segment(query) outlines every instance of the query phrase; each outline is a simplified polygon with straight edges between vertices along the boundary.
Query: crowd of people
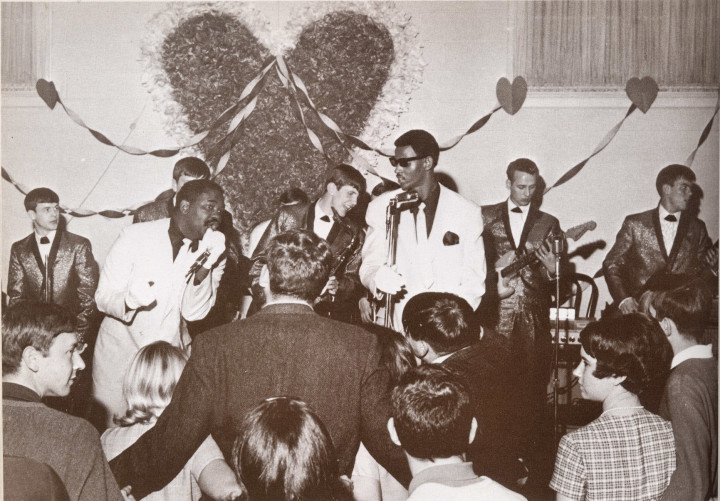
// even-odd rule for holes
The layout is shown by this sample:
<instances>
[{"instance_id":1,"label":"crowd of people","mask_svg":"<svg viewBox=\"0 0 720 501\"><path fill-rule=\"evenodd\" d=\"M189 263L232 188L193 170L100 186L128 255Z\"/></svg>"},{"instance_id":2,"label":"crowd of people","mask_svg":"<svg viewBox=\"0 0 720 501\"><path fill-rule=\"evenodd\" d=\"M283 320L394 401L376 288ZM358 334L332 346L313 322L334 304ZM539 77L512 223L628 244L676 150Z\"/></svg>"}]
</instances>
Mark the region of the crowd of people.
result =
<instances>
[{"instance_id":1,"label":"crowd of people","mask_svg":"<svg viewBox=\"0 0 720 501\"><path fill-rule=\"evenodd\" d=\"M603 413L554 442L546 398L553 353L549 311L560 267L566 267L559 220L541 210L542 178L535 162L523 157L507 165L508 199L482 208L438 182L439 145L428 131L412 130L398 137L392 163L399 184L384 180L374 190L362 218L355 217L367 193L365 176L345 163L331 169L316 200L294 187L282 196L275 214L252 231L247 257L224 204L224 193L203 161L192 156L176 162L172 189L136 212L134 223L123 230L98 269L89 240L65 230L56 193L46 187L30 191L24 201L34 232L12 245L3 323L3 438L6 499L97 500L108 499L217 500L544 500L704 500L717 497L718 355L706 333L717 285L717 250L691 206L694 172L681 164L665 167L657 175L658 207L626 218L602 266L615 306L580 332L580 360L575 371L582 398L600 403Z\"/></svg>"}]
</instances>

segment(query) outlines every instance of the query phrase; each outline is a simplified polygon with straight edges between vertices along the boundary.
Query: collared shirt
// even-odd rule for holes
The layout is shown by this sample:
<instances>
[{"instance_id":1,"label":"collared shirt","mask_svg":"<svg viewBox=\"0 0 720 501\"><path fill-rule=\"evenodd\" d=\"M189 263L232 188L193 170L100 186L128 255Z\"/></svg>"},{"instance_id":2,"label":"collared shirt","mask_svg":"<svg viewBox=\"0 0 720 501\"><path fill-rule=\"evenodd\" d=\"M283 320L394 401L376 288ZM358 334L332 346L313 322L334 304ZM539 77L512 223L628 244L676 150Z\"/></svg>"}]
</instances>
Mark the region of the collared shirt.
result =
<instances>
[{"instance_id":1,"label":"collared shirt","mask_svg":"<svg viewBox=\"0 0 720 501\"><path fill-rule=\"evenodd\" d=\"M513 501L526 500L523 496L504 487L487 477L477 475L473 472L472 463L468 462L432 466L417 473L413 478L410 484L408 501L417 501L445 499L464 500L491 499L495 501Z\"/></svg>"},{"instance_id":2,"label":"collared shirt","mask_svg":"<svg viewBox=\"0 0 720 501\"><path fill-rule=\"evenodd\" d=\"M174 220L171 217L168 232L173 252L173 262L177 257L180 250L184 244L188 244L192 247L193 240L189 239L185 237L177 226Z\"/></svg>"},{"instance_id":3,"label":"collared shirt","mask_svg":"<svg viewBox=\"0 0 720 501\"><path fill-rule=\"evenodd\" d=\"M436 183L435 188L426 199L419 201L425 204L424 211L428 236L430 235L439 200L440 188L439 183ZM411 211L413 212L416 222L417 220L417 214L418 208L414 207Z\"/></svg>"},{"instance_id":4,"label":"collared shirt","mask_svg":"<svg viewBox=\"0 0 720 501\"><path fill-rule=\"evenodd\" d=\"M661 205L659 205L659 216L663 240L667 255L669 255L673 246L681 215L680 211L671 214ZM674 215L677 221L668 221L664 218L669 215Z\"/></svg>"},{"instance_id":5,"label":"collared shirt","mask_svg":"<svg viewBox=\"0 0 720 501\"><path fill-rule=\"evenodd\" d=\"M334 222L333 214L326 214L322 209L320 205L320 201L318 200L315 205L315 216L313 224L313 232L318 236L323 239L327 239ZM327 217L328 221L321 220L322 216Z\"/></svg>"},{"instance_id":6,"label":"collared shirt","mask_svg":"<svg viewBox=\"0 0 720 501\"><path fill-rule=\"evenodd\" d=\"M522 233L529 209L529 206L521 207L517 206L509 197L507 200L509 220L510 223L513 240L516 246L519 245ZM514 208L519 208L522 212L518 213L513 211Z\"/></svg>"},{"instance_id":7,"label":"collared shirt","mask_svg":"<svg viewBox=\"0 0 720 501\"><path fill-rule=\"evenodd\" d=\"M671 369L673 369L686 360L695 359L705 359L713 357L712 350L712 343L707 345L696 345L689 347L674 355L671 364Z\"/></svg>"},{"instance_id":8,"label":"collared shirt","mask_svg":"<svg viewBox=\"0 0 720 501\"><path fill-rule=\"evenodd\" d=\"M57 230L53 230L46 235L48 239L48 243L43 244L39 241L43 238L35 232L35 237L38 247L40 255L44 264L50 252L51 247L56 235Z\"/></svg>"}]
</instances>

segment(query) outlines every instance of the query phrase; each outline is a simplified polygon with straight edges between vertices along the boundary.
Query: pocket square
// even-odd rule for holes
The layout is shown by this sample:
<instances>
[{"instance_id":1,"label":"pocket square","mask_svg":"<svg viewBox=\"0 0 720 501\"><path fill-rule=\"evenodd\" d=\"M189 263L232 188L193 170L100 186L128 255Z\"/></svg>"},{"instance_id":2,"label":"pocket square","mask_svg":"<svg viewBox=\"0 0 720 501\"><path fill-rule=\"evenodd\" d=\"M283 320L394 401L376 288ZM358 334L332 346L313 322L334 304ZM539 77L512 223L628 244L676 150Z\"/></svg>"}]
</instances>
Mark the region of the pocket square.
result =
<instances>
[{"instance_id":1,"label":"pocket square","mask_svg":"<svg viewBox=\"0 0 720 501\"><path fill-rule=\"evenodd\" d=\"M459 244L459 236L453 232L449 231L444 234L443 241L443 245L446 246L450 246Z\"/></svg>"}]
</instances>

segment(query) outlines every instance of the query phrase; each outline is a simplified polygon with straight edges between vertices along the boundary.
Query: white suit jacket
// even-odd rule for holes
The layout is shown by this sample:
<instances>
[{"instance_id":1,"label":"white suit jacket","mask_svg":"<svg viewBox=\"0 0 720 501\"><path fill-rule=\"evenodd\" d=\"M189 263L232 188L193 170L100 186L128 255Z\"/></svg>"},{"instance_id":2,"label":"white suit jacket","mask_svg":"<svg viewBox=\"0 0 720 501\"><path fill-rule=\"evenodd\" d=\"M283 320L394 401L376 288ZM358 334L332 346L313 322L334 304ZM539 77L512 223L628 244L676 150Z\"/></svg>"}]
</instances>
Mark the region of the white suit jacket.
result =
<instances>
[{"instance_id":1,"label":"white suit jacket","mask_svg":"<svg viewBox=\"0 0 720 501\"><path fill-rule=\"evenodd\" d=\"M393 323L396 330L402 332L402 311L407 301L413 296L425 291L448 292L461 296L475 309L479 306L485 287L486 264L482 237L483 221L480 207L441 185L436 212L425 253L419 251L415 231L415 219L412 212L408 210L401 212L398 228L396 259L398 270L405 280L407 293L403 299L396 303ZM368 230L362 253L362 264L360 270L360 279L369 290L377 295L375 276L380 266L386 263L388 246L385 224L386 209L390 200L403 190L395 190L381 195L369 204L366 215ZM429 287L420 271L428 267L432 283ZM457 235L457 244L445 245L455 240L452 234Z\"/></svg>"},{"instance_id":2,"label":"white suit jacket","mask_svg":"<svg viewBox=\"0 0 720 501\"><path fill-rule=\"evenodd\" d=\"M160 340L185 348L189 343L189 337L182 325L182 319L192 321L204 318L214 305L217 289L224 270L225 260L220 260L206 279L196 286L192 281L186 285L186 273L202 252L190 252L188 240L183 245L174 261L168 230L170 219L161 219L154 221L130 225L124 229L109 251L102 269L95 297L98 309L105 314L99 331L94 354L93 376L95 396L113 412L122 407L121 382L131 359L141 347ZM125 299L130 283L136 281L152 282L158 303L149 310L142 309L126 311Z\"/></svg>"}]
</instances>

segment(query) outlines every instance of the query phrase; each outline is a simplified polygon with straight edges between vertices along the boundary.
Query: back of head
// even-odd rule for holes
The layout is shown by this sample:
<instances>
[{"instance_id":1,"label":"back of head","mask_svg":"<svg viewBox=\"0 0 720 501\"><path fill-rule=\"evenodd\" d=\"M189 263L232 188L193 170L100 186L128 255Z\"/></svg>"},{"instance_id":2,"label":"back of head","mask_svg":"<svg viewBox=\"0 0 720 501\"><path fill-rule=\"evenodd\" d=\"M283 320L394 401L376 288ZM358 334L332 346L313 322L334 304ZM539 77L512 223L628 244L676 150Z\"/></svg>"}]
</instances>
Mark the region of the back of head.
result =
<instances>
[{"instance_id":1,"label":"back of head","mask_svg":"<svg viewBox=\"0 0 720 501\"><path fill-rule=\"evenodd\" d=\"M649 304L655 311L655 317L661 321L666 318L673 321L681 335L698 343L704 342L705 334L705 326L709 318L712 305L712 295L709 288L702 279L696 278L674 288L651 293Z\"/></svg>"},{"instance_id":2,"label":"back of head","mask_svg":"<svg viewBox=\"0 0 720 501\"><path fill-rule=\"evenodd\" d=\"M465 300L453 294L444 292L425 292L412 297L406 305L403 311L402 322L406 333L414 340L427 342L434 351L440 355L454 352L476 342L479 338L479 327L471 307Z\"/></svg>"},{"instance_id":3,"label":"back of head","mask_svg":"<svg viewBox=\"0 0 720 501\"><path fill-rule=\"evenodd\" d=\"M671 164L662 169L658 174L656 180L656 188L659 195L662 196L662 186L667 185L673 186L678 179L683 178L695 183L696 179L695 173L688 167L680 164Z\"/></svg>"},{"instance_id":4,"label":"back of head","mask_svg":"<svg viewBox=\"0 0 720 501\"><path fill-rule=\"evenodd\" d=\"M280 206L293 205L303 203L308 203L309 199L308 195L301 189L297 187L291 187L282 193L278 201Z\"/></svg>"},{"instance_id":5,"label":"back of head","mask_svg":"<svg viewBox=\"0 0 720 501\"><path fill-rule=\"evenodd\" d=\"M331 501L338 498L342 488L338 476L337 459L331 439L320 419L304 402L291 398L278 397L265 400L249 412L244 419L233 449L232 465L247 490L250 501L267 501L296 500Z\"/></svg>"},{"instance_id":6,"label":"back of head","mask_svg":"<svg viewBox=\"0 0 720 501\"><path fill-rule=\"evenodd\" d=\"M42 203L59 203L59 197L52 189L42 187L34 189L27 193L24 199L24 206L26 211L36 210L37 204Z\"/></svg>"},{"instance_id":7,"label":"back of head","mask_svg":"<svg viewBox=\"0 0 720 501\"><path fill-rule=\"evenodd\" d=\"M520 158L511 162L508 166L506 172L508 179L512 182L514 179L514 174L517 172L523 172L535 176L539 176L539 170L535 162L527 158Z\"/></svg>"},{"instance_id":8,"label":"back of head","mask_svg":"<svg viewBox=\"0 0 720 501\"><path fill-rule=\"evenodd\" d=\"M270 291L275 295L290 296L306 301L313 301L319 296L329 277L333 258L332 254L327 243L312 232L304 230L295 230L278 234L270 241L267 251L267 263Z\"/></svg>"},{"instance_id":9,"label":"back of head","mask_svg":"<svg viewBox=\"0 0 720 501\"><path fill-rule=\"evenodd\" d=\"M391 329L375 324L365 324L362 328L376 335L381 354L380 359L381 365L387 369L390 375L391 381L394 385L406 371L417 366L417 362L411 346L403 335Z\"/></svg>"},{"instance_id":10,"label":"back of head","mask_svg":"<svg viewBox=\"0 0 720 501\"><path fill-rule=\"evenodd\" d=\"M470 393L458 375L439 365L431 364L417 367L406 372L392 393L393 418L396 432L404 450L411 456L421 459L446 458L463 454L467 449L473 418Z\"/></svg>"},{"instance_id":11,"label":"back of head","mask_svg":"<svg viewBox=\"0 0 720 501\"><path fill-rule=\"evenodd\" d=\"M672 355L672 349L663 331L656 321L640 313L634 313L615 318L605 318L589 324L580 334L580 341L586 353L597 360L597 366L594 377L603 378L614 376L625 377L622 385L627 391L641 396L650 386L663 379L668 372Z\"/></svg>"},{"instance_id":12,"label":"back of head","mask_svg":"<svg viewBox=\"0 0 720 501\"><path fill-rule=\"evenodd\" d=\"M362 174L355 168L347 164L339 164L327 173L325 181L325 188L329 183L333 183L339 189L345 186L350 186L356 189L360 194L366 191L366 181Z\"/></svg>"},{"instance_id":13,"label":"back of head","mask_svg":"<svg viewBox=\"0 0 720 501\"><path fill-rule=\"evenodd\" d=\"M186 176L195 179L209 179L211 175L210 169L206 163L206 162L196 157L187 157L179 160L175 163L173 171L173 180L178 181L181 176Z\"/></svg>"},{"instance_id":14,"label":"back of head","mask_svg":"<svg viewBox=\"0 0 720 501\"><path fill-rule=\"evenodd\" d=\"M70 333L76 331L76 317L60 306L54 304L35 301L23 301L5 309L2 320L2 372L3 376L17 372L25 349L30 346L47 355L53 340L61 333Z\"/></svg>"},{"instance_id":15,"label":"back of head","mask_svg":"<svg viewBox=\"0 0 720 501\"><path fill-rule=\"evenodd\" d=\"M187 201L193 204L202 194L212 192L222 194L224 193L222 187L213 181L208 179L199 179L186 182L177 193L176 202L176 207L179 206L182 201Z\"/></svg>"},{"instance_id":16,"label":"back of head","mask_svg":"<svg viewBox=\"0 0 720 501\"><path fill-rule=\"evenodd\" d=\"M417 156L423 158L427 156L431 157L433 161L433 167L437 165L440 151L439 146L435 138L427 131L418 129L414 129L403 134L393 143L397 147L411 146L415 152Z\"/></svg>"},{"instance_id":17,"label":"back of head","mask_svg":"<svg viewBox=\"0 0 720 501\"><path fill-rule=\"evenodd\" d=\"M187 360L185 354L181 349L163 341L158 341L140 349L134 357L123 380L123 395L127 404L127 410L124 416L114 418L117 425L128 426L138 423L147 423L156 420L170 402L176 385L180 378Z\"/></svg>"}]
</instances>

